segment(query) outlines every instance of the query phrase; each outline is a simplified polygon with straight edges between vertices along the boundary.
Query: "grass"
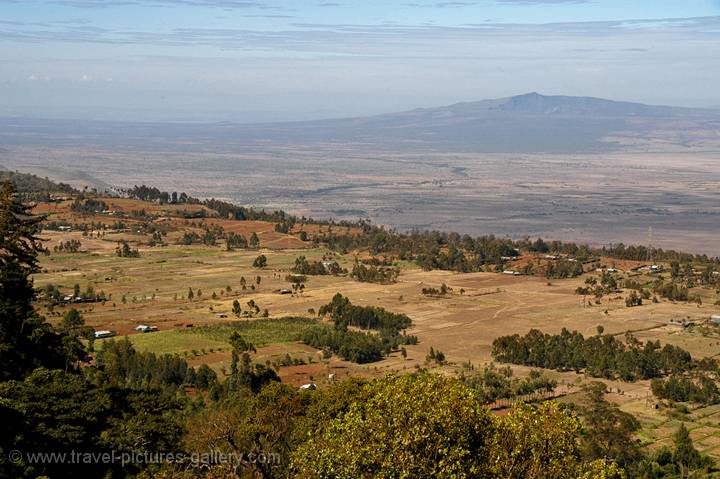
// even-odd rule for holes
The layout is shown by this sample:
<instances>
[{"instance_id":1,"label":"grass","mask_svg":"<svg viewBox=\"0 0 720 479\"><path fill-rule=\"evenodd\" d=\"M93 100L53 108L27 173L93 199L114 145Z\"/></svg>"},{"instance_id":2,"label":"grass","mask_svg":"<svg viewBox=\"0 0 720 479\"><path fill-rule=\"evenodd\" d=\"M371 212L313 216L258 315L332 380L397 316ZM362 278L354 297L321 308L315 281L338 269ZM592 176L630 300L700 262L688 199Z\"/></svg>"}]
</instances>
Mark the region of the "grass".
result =
<instances>
[{"instance_id":1,"label":"grass","mask_svg":"<svg viewBox=\"0 0 720 479\"><path fill-rule=\"evenodd\" d=\"M195 350L229 350L228 339L231 333L236 331L257 347L261 347L273 344L298 341L301 335L307 328L316 323L313 319L299 317L288 317L284 318L248 320L231 324L163 331L144 334L135 334L126 336L138 351L147 351L159 354L181 354ZM101 348L102 342L109 339L96 340L95 349Z\"/></svg>"},{"instance_id":2,"label":"grass","mask_svg":"<svg viewBox=\"0 0 720 479\"><path fill-rule=\"evenodd\" d=\"M137 334L125 336L133 345L136 350L144 352L152 352L158 354L180 354L194 350L208 349L227 349L229 346L226 341L221 341L205 338L200 335L190 335L181 330L171 330L144 334ZM104 339L95 341L95 349L101 349L103 341L107 341L110 339Z\"/></svg>"},{"instance_id":3,"label":"grass","mask_svg":"<svg viewBox=\"0 0 720 479\"><path fill-rule=\"evenodd\" d=\"M644 445L653 449L663 445L672 445L672 437L682 422L689 430L696 447L702 452L711 456L716 459L720 458L720 426L717 422L720 418L720 405L701 407L696 405L686 404L690 411L687 415L679 413L675 415L669 414L667 409L656 410L650 407L657 400L653 399L650 403L640 400L627 403L622 406L623 410L632 414L640 421L641 427L637 435Z\"/></svg>"},{"instance_id":4,"label":"grass","mask_svg":"<svg viewBox=\"0 0 720 479\"><path fill-rule=\"evenodd\" d=\"M301 317L283 317L285 318L262 319L245 321L224 325L211 326L182 331L180 332L187 335L200 335L208 340L221 341L226 341L232 332L236 331L257 347L261 347L272 344L298 341L305 330L317 322L313 320Z\"/></svg>"}]
</instances>

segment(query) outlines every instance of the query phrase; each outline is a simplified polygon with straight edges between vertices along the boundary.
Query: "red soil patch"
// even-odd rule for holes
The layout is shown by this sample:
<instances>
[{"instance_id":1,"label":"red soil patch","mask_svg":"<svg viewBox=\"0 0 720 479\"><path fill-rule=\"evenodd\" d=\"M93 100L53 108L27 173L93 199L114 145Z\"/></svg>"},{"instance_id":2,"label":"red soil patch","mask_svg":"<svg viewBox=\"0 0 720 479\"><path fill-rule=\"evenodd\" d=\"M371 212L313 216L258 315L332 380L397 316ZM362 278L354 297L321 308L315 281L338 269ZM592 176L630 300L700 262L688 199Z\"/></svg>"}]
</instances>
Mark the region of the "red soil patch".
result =
<instances>
[{"instance_id":1,"label":"red soil patch","mask_svg":"<svg viewBox=\"0 0 720 479\"><path fill-rule=\"evenodd\" d=\"M329 363L317 363L302 365L281 367L279 374L282 382L298 387L304 384L314 383L319 386L330 381L329 375L334 374L334 380L339 380L349 376L369 378L377 375L364 370L360 370L356 365L339 360L333 356Z\"/></svg>"},{"instance_id":2,"label":"red soil patch","mask_svg":"<svg viewBox=\"0 0 720 479\"><path fill-rule=\"evenodd\" d=\"M193 367L197 367L203 364L213 364L231 360L231 352L215 352L195 357L191 357L187 358L187 362L189 366Z\"/></svg>"}]
</instances>

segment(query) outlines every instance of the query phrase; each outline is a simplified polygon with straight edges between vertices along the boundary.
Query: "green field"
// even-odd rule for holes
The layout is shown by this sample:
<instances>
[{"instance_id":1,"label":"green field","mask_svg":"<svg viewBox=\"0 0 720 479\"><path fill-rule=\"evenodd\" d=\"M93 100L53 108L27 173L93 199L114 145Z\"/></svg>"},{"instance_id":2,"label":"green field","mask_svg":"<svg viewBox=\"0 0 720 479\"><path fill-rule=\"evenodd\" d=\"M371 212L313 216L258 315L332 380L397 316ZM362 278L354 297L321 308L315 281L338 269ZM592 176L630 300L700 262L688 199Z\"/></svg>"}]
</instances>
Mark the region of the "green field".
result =
<instances>
[{"instance_id":1,"label":"green field","mask_svg":"<svg viewBox=\"0 0 720 479\"><path fill-rule=\"evenodd\" d=\"M250 320L224 325L218 325L188 329L162 331L151 333L130 335L126 336L137 350L152 352L158 354L182 354L194 351L225 351L229 350L228 338L233 331L239 332L244 338L252 343L257 347L262 347L272 344L285 343L298 341L303 332L316 322L311 319L296 317ZM95 348L100 350L103 342L110 340L117 340L117 338L108 338L95 341Z\"/></svg>"},{"instance_id":2,"label":"green field","mask_svg":"<svg viewBox=\"0 0 720 479\"><path fill-rule=\"evenodd\" d=\"M637 434L639 440L646 446L653 449L663 446L672 446L672 436L681 424L685 424L698 450L715 458L720 457L720 405L714 405L702 407L686 403L678 403L679 407L673 408L663 407L654 410L655 399L649 397L648 400L639 400L626 403L622 406L622 410L632 414L640 421L641 429Z\"/></svg>"}]
</instances>

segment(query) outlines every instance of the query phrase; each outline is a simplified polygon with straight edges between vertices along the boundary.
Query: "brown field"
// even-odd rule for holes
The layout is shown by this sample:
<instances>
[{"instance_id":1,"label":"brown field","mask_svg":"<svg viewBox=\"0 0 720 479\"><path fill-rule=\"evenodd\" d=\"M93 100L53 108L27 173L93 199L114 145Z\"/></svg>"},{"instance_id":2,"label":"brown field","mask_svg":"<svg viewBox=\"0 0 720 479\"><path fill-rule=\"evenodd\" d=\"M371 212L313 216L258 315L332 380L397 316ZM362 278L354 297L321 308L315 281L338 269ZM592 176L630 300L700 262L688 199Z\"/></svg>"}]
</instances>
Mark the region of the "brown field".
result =
<instances>
[{"instance_id":1,"label":"brown field","mask_svg":"<svg viewBox=\"0 0 720 479\"><path fill-rule=\"evenodd\" d=\"M244 307L252 299L273 318L292 316L310 316L339 291L357 304L378 306L410 316L414 324L408 332L419 337L419 344L407 347L408 358L404 359L398 352L379 362L360 366L334 358L325 361L316 351L280 330L255 332L258 349L256 362L276 361L288 355L302 359L306 364L279 368L282 380L296 386L310 382L324 384L329 374L371 377L390 371L410 371L426 366L425 357L430 347L444 352L450 363L434 370L455 375L467 361L478 367L490 363L492 341L499 336L516 333L525 334L531 327L555 334L565 327L591 336L601 324L607 334L622 334L631 330L641 340L650 339L681 346L697 357L720 355L720 333L714 329L685 329L669 324L672 319L701 323L719 311L716 291L696 290L703 298L703 305L662 301L627 309L623 293L602 299L601 304L589 306L574 291L588 277L549 281L542 277L516 276L494 273L459 273L423 270L403 262L398 282L390 285L361 283L348 277L310 276L303 295L279 295L277 290L290 287L285 278L296 257L303 255L314 261L332 253L342 266L351 269L356 252L340 255L299 240L297 236L275 232L271 223L210 218L203 223L248 236L256 231L261 241L261 249L226 252L224 246L182 246L173 243L187 230L201 231L202 221L160 216L155 223L169 226L168 247L147 247L149 236L133 230L119 231L106 230L100 235L83 236L80 232L43 231L42 236L50 250L61 241L77 238L83 244L81 253L52 253L41 258L42 271L33 277L38 288L53 283L69 294L76 283L84 290L88 285L110 296L105 303L77 304L87 323L98 330L107 329L129 337L139 350L183 354L191 365L208 364L221 374L229 369L229 343L211 329L248 321L231 315L232 302L237 299ZM667 442L677 423L654 409L648 381L632 383L606 381L612 392L608 397L639 417L644 427L640 438L654 447ZM688 419L698 443L708 453L720 457L720 408L711 414L704 409L693 410ZM560 382L559 391L570 401L581 384L593 380L581 374L546 372ZM35 210L52 214L51 219L68 215L73 222L114 222L108 215L73 217L64 203L56 207L40 204ZM114 252L118 240L124 239L139 247L141 258L118 258ZM444 283L454 290L446 297L428 297L421 294L422 287L439 287ZM603 264L619 268L625 275L640 263L603 259ZM57 321L69 305L41 311L52 321ZM132 329L139 324L157 325L158 333L140 334ZM261 269L252 268L252 262L260 253L268 257L268 267ZM525 256L515 264L542 263L542 258ZM123 208L137 208L143 203L123 201ZM530 368L512 367L517 375L526 375ZM192 302L186 298L190 287L196 293ZM247 290L241 288L240 277L247 279Z\"/></svg>"},{"instance_id":2,"label":"brown field","mask_svg":"<svg viewBox=\"0 0 720 479\"><path fill-rule=\"evenodd\" d=\"M501 335L526 332L533 327L555 334L563 327L593 335L598 325L603 325L607 335L635 331L639 338L658 339L680 345L701 356L718 354L720 340L692 335L668 324L671 319L702 321L718 310L716 306L663 302L627 309L623 297L603 299L601 305L585 306L574 291L585 279L552 280L536 277L481 273L464 274L405 267L397 283L390 285L360 283L346 277L314 276L309 279L306 291L302 296L279 295L275 291L289 286L283 278L299 254L318 260L327 250L271 250L226 252L221 248L174 246L159 248L141 248L141 258L118 258L113 255L114 242L100 239L87 240L78 233L43 232L50 245L69 237L80 238L87 253L49 255L41 263L46 273L36 275L36 285L57 284L68 290L77 282L84 289L88 284L113 296L106 304L82 305L87 322L96 328L113 329L124 335L139 323L153 324L163 329L172 329L186 323L211 324L234 321L216 317L220 313L229 314L234 298L246 302L252 299L273 316L308 315L309 308L316 310L339 291L359 305L376 305L410 316L414 324L411 333L419 337L420 345L407 347L412 359L421 362L430 346L440 349L454 362L484 363L491 360L490 351L492 340ZM453 288L455 293L445 298L426 297L421 294L422 287L438 287L443 283ZM239 280L242 275L251 283L257 275L261 277L261 284L256 291L241 291ZM261 253L268 257L268 267L260 271L251 267L252 260ZM391 358L375 365L381 368L401 368L409 362ZM190 287L202 290L203 296L190 301L182 299ZM345 267L351 266L352 256L338 258ZM233 289L229 294L224 291L228 284ZM124 294L128 304L120 303ZM214 291L218 299L210 298Z\"/></svg>"}]
</instances>

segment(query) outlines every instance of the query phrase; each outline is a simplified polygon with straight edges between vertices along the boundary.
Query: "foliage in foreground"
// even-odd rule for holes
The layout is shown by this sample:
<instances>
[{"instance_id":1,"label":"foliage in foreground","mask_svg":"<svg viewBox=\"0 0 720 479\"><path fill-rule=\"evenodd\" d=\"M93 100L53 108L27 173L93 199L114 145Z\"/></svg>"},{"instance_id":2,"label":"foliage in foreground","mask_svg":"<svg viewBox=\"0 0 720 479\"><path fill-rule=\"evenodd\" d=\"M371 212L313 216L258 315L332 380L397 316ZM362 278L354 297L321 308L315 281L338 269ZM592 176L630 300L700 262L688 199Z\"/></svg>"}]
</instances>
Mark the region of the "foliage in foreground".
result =
<instances>
[{"instance_id":1,"label":"foliage in foreground","mask_svg":"<svg viewBox=\"0 0 720 479\"><path fill-rule=\"evenodd\" d=\"M582 461L579 446L580 423L576 417L567 414L555 403L547 403L537 408L523 405L516 407L506 416L493 416L477 399L473 390L455 379L423 374L416 376L389 377L368 384L363 392L364 401L353 402L345 413L324 424L303 443L292 456L291 471L294 477L313 478L433 477L444 478L577 478L591 472L615 478L623 477L621 470L611 463L600 462L587 464Z\"/></svg>"}]
</instances>

